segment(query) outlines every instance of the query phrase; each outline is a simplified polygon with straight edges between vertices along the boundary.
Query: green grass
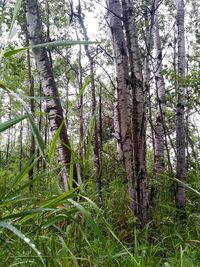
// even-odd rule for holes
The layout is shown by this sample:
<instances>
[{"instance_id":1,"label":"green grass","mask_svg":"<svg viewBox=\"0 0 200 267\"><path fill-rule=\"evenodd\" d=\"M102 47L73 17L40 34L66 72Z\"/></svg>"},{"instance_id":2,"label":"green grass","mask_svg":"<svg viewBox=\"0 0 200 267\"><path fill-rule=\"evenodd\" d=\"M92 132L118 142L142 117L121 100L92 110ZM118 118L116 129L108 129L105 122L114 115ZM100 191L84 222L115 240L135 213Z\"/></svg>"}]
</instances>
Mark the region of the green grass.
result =
<instances>
[{"instance_id":1,"label":"green grass","mask_svg":"<svg viewBox=\"0 0 200 267\"><path fill-rule=\"evenodd\" d=\"M194 193L188 192L189 199L184 222L176 221L176 211L167 191L161 196L151 223L144 230L138 229L136 221L128 207L127 191L126 184L120 177L110 180L108 185L107 177L103 176L104 190L103 188L104 205L100 210L95 204L96 196L94 180L90 179L82 186L81 193L63 193L59 188L57 173L56 170L36 175L32 192L30 193L26 175L21 180L14 188L10 190L15 175L10 173L10 179L5 180L5 175L1 176L1 185L0 220L0 266L47 266L82 267L86 266L99 267L113 267L117 266L124 267L139 266L144 267L167 266L178 266L185 267L200 266L200 214L197 205L195 210L191 203L194 199ZM19 232L12 231L3 224L8 223ZM27 238L34 246L35 250L26 242ZM1 169L0 174L5 172ZM197 195L195 199L197 204ZM19 233L23 234L21 238Z\"/></svg>"}]
</instances>

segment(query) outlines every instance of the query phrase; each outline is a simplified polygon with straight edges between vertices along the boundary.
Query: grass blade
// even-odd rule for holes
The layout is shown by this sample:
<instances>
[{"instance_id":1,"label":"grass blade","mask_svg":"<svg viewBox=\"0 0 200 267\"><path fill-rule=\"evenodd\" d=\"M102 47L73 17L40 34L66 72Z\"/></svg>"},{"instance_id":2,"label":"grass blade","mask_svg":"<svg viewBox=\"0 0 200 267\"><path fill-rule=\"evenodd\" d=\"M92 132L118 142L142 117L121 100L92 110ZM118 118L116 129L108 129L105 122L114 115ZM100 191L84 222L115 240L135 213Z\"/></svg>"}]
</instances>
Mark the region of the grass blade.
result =
<instances>
[{"instance_id":1,"label":"grass blade","mask_svg":"<svg viewBox=\"0 0 200 267\"><path fill-rule=\"evenodd\" d=\"M189 189L199 196L200 196L200 192L197 190L193 188L187 184L180 180L174 177L167 176L167 178L177 182L183 185L187 188ZM166 175L161 175L164 177L166 177Z\"/></svg>"},{"instance_id":2,"label":"grass blade","mask_svg":"<svg viewBox=\"0 0 200 267\"><path fill-rule=\"evenodd\" d=\"M2 123L0 123L0 132L1 132L11 127L21 121L27 118L29 116L25 115L22 115L24 116L20 116L16 118L10 120Z\"/></svg>"},{"instance_id":3,"label":"grass blade","mask_svg":"<svg viewBox=\"0 0 200 267\"><path fill-rule=\"evenodd\" d=\"M55 149L56 145L56 143L59 137L64 124L64 121L63 121L56 132L51 142L48 155L50 160L51 159L52 159Z\"/></svg>"},{"instance_id":4,"label":"grass blade","mask_svg":"<svg viewBox=\"0 0 200 267\"><path fill-rule=\"evenodd\" d=\"M77 101L83 94L88 85L90 84L91 80L91 76L89 76L86 80L78 94L76 98Z\"/></svg>"},{"instance_id":5,"label":"grass blade","mask_svg":"<svg viewBox=\"0 0 200 267\"><path fill-rule=\"evenodd\" d=\"M75 201L71 199L68 199L68 203L69 202L78 209L81 214L83 215L87 222L91 227L93 231L96 235L97 236L99 237L101 241L105 241L104 237L100 229L96 223L93 219L89 211L88 211L81 205Z\"/></svg>"},{"instance_id":6,"label":"grass blade","mask_svg":"<svg viewBox=\"0 0 200 267\"><path fill-rule=\"evenodd\" d=\"M26 111L27 117L29 120L31 128L33 134L39 149L42 156L47 162L48 160L48 158L45 153L45 144L39 130L34 121L34 119L32 115L29 111L29 109L23 99L17 94L11 90L6 87L5 85L0 82L0 87L8 93L17 99L17 101L21 103L25 111Z\"/></svg>"},{"instance_id":7,"label":"grass blade","mask_svg":"<svg viewBox=\"0 0 200 267\"><path fill-rule=\"evenodd\" d=\"M9 223L5 222L0 222L0 227L6 229L10 230L12 232L20 238L35 252L39 258L43 265L44 267L45 265L45 264L42 257L40 252L39 251L36 247L35 244L33 244L29 238L28 238L21 232L15 227Z\"/></svg>"},{"instance_id":8,"label":"grass blade","mask_svg":"<svg viewBox=\"0 0 200 267\"><path fill-rule=\"evenodd\" d=\"M10 215L8 215L4 217L0 218L0 222L1 221L13 218L18 218L19 220L28 215L36 214L46 212L54 211L54 209L46 208L37 208L39 209L34 209L22 211L23 212L14 213Z\"/></svg>"},{"instance_id":9,"label":"grass blade","mask_svg":"<svg viewBox=\"0 0 200 267\"><path fill-rule=\"evenodd\" d=\"M14 49L7 51L2 55L5 57L10 57L20 52L24 51L28 49L41 48L47 48L62 47L70 47L76 45L86 45L99 44L99 42L93 41L89 41L71 40L57 40L59 41L48 42L31 46L29 46L21 48Z\"/></svg>"},{"instance_id":10,"label":"grass blade","mask_svg":"<svg viewBox=\"0 0 200 267\"><path fill-rule=\"evenodd\" d=\"M15 21L18 15L22 2L22 0L17 0L15 6L12 19L9 33L8 39L11 39L13 29Z\"/></svg>"},{"instance_id":11,"label":"grass blade","mask_svg":"<svg viewBox=\"0 0 200 267\"><path fill-rule=\"evenodd\" d=\"M11 187L11 190L13 190L13 189L24 177L33 166L34 166L35 162L33 162L35 155L32 155L32 156L27 163L22 171L18 174L13 183Z\"/></svg>"}]
</instances>

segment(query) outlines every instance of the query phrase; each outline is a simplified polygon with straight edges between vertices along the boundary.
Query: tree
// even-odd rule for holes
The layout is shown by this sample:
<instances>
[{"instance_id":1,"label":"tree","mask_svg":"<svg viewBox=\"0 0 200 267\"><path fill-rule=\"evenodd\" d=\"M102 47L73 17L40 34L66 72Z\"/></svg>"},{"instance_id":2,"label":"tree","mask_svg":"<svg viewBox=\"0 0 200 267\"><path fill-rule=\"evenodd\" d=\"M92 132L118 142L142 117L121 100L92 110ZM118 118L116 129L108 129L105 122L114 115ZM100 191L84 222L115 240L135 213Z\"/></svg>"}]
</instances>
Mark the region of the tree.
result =
<instances>
[{"instance_id":1,"label":"tree","mask_svg":"<svg viewBox=\"0 0 200 267\"><path fill-rule=\"evenodd\" d=\"M50 60L48 56L46 48L34 48L33 53L37 66L39 73L43 90L44 96L48 98L46 105L51 131L54 135L58 129L64 121L63 113L58 91L52 70ZM25 3L26 12L27 28L30 40L32 45L44 43L43 35L42 24L39 13L38 3L37 0L26 0ZM67 169L69 166L71 158L70 147L67 131L65 123L64 123L61 131L59 144L58 149L61 167L62 167L61 176L62 180L65 190L68 190L68 180L69 174Z\"/></svg>"},{"instance_id":2,"label":"tree","mask_svg":"<svg viewBox=\"0 0 200 267\"><path fill-rule=\"evenodd\" d=\"M177 98L176 119L176 145L177 157L176 176L181 182L185 182L186 178L186 153L185 148L186 150L185 135L185 120L184 116L185 104L185 88L184 84L185 80L185 70L186 66L185 59L185 34L184 23L185 15L184 4L184 0L177 0L176 3L177 14L176 21L178 33L177 32L178 58L178 74L177 72L178 78ZM179 208L183 208L186 202L185 189L184 185L181 183L177 183L176 188L175 201L176 199L176 206Z\"/></svg>"},{"instance_id":3,"label":"tree","mask_svg":"<svg viewBox=\"0 0 200 267\"><path fill-rule=\"evenodd\" d=\"M90 74L91 80L92 100L92 116L95 116L94 136L94 150L95 160L94 160L96 167L97 186L98 190L98 200L100 205L102 205L102 190L101 171L100 152L99 145L98 126L95 112L96 112L97 101L96 100L96 92L95 79L94 60L94 56L96 55L92 55L92 54L88 46L89 45L84 45L86 55L89 61ZM78 11L77 17L82 31L83 36L85 41L89 41L87 30L85 26L83 18L81 5L80 0L79 0Z\"/></svg>"},{"instance_id":4,"label":"tree","mask_svg":"<svg viewBox=\"0 0 200 267\"><path fill-rule=\"evenodd\" d=\"M122 1L123 10L123 14L124 24L126 35L127 44L129 56L130 72L130 81L132 96L132 126L133 130L132 135L133 141L134 163L135 176L136 184L136 191L137 215L142 225L144 225L149 222L150 216L150 212L148 192L148 186L146 168L146 94L143 82L143 77L141 63L141 58L139 50L138 40L138 36L136 24L135 2L127 0Z\"/></svg>"},{"instance_id":5,"label":"tree","mask_svg":"<svg viewBox=\"0 0 200 267\"><path fill-rule=\"evenodd\" d=\"M128 190L130 202L130 206L133 212L136 214L136 202L135 204L136 196L134 178L133 153L133 148L131 138L131 125L130 102L130 93L128 59L128 55L121 16L122 12L121 6L119 1L111 0L108 1L109 19L109 25L112 36L112 41L115 64L116 74L115 102L114 113L114 120L115 136L117 143L117 148L118 154L125 167L127 174L128 186Z\"/></svg>"},{"instance_id":6,"label":"tree","mask_svg":"<svg viewBox=\"0 0 200 267\"><path fill-rule=\"evenodd\" d=\"M163 61L161 42L159 31L158 14L158 10L159 6L157 0L155 0L154 3L154 13L153 34L154 44L155 56L155 60L154 71L156 88L157 102L156 128L155 129L155 168L154 166L155 172L155 176L156 176L163 172L164 168L164 142L165 134L164 130L165 102L165 85L164 78L162 72L162 59Z\"/></svg>"},{"instance_id":7,"label":"tree","mask_svg":"<svg viewBox=\"0 0 200 267\"><path fill-rule=\"evenodd\" d=\"M125 167L128 179L128 183L129 197L131 201L131 207L134 213L138 218L142 226L149 222L150 216L146 167L146 118L145 91L143 85L143 77L141 65L141 59L139 54L138 37L136 28L134 7L132 1L122 1L122 8L119 1L108 1L108 7L110 19L110 26L112 35L113 51L114 49L117 80L116 98L115 117L115 130L118 142L118 146L123 157ZM125 40L123 29L124 24L126 38ZM122 12L123 14L123 24L122 23Z\"/></svg>"}]
</instances>

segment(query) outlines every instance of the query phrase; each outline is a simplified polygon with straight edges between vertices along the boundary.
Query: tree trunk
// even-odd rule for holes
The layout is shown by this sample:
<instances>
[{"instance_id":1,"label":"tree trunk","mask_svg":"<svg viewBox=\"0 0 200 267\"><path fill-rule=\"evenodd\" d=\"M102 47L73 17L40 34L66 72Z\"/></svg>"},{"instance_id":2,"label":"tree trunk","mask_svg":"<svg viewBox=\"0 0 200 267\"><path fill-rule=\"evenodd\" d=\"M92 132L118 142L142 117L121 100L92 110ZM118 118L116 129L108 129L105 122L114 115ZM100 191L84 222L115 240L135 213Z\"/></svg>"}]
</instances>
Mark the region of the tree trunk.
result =
<instances>
[{"instance_id":1,"label":"tree trunk","mask_svg":"<svg viewBox=\"0 0 200 267\"><path fill-rule=\"evenodd\" d=\"M134 161L135 171L136 187L137 195L136 199L137 207L137 215L142 226L149 222L150 218L149 200L148 193L147 175L146 168L146 104L145 89L143 86L143 78L139 52L138 40L138 36L136 28L135 17L135 13L133 2L129 0L122 0L123 14L123 19L125 28L128 51L129 54L130 72L131 73L130 82L132 94L132 116L133 138Z\"/></svg>"},{"instance_id":2,"label":"tree trunk","mask_svg":"<svg viewBox=\"0 0 200 267\"><path fill-rule=\"evenodd\" d=\"M130 105L130 91L129 74L128 59L126 43L123 28L121 17L122 13L122 9L119 0L108 0L109 20L109 26L111 31L112 39L116 72L116 80L117 84L115 94L114 121L115 135L117 142L118 152L119 152L124 163L125 169L127 173L128 185L128 190L131 210L137 217L137 207L134 176L133 151L131 136L131 128Z\"/></svg>"},{"instance_id":3,"label":"tree trunk","mask_svg":"<svg viewBox=\"0 0 200 267\"><path fill-rule=\"evenodd\" d=\"M184 5L184 0L176 0L177 11L177 15L176 20L178 32L177 38L178 50L178 74L181 79L182 80L178 79L177 96L178 100L176 112L176 141L177 159L176 176L181 182L185 182L186 178L186 170L185 135L185 121L184 117L185 109L185 89L184 85L185 75L185 66L186 68L185 59L185 44L184 21L185 16ZM176 202L176 206L179 208L184 208L186 201L185 191L185 187L181 183L177 183L176 188L176 194L175 198Z\"/></svg>"},{"instance_id":4,"label":"tree trunk","mask_svg":"<svg viewBox=\"0 0 200 267\"><path fill-rule=\"evenodd\" d=\"M35 110L34 95L34 79L31 72L31 65L30 56L30 52L28 49L27 53L28 69L29 82L30 88L29 94L31 98L30 100L30 104L31 112L34 118L35 114ZM30 153L30 157L32 157L35 152L35 139L32 133L31 136L31 144ZM33 165L32 167L29 171L29 179L33 179L34 169ZM31 184L30 189L32 189L33 184L32 186ZM33 158L32 163L34 160Z\"/></svg>"},{"instance_id":5,"label":"tree trunk","mask_svg":"<svg viewBox=\"0 0 200 267\"><path fill-rule=\"evenodd\" d=\"M162 52L160 36L159 32L158 15L158 0L154 0L154 14L153 35L154 43L155 57L154 55L155 59L154 71L156 87L157 103L156 128L155 126L155 166L154 164L155 177L156 177L161 173L163 172L164 166L164 125L165 103L165 84L164 79L162 73Z\"/></svg>"},{"instance_id":6,"label":"tree trunk","mask_svg":"<svg viewBox=\"0 0 200 267\"><path fill-rule=\"evenodd\" d=\"M12 131L11 133L11 128L9 128L8 131L7 141L6 152L6 164L8 164L10 152L11 139ZM12 105L11 96L9 99L9 105L8 109L9 109L8 115L8 119L11 120L12 116Z\"/></svg>"},{"instance_id":7,"label":"tree trunk","mask_svg":"<svg viewBox=\"0 0 200 267\"><path fill-rule=\"evenodd\" d=\"M83 94L81 94L78 105L78 109L79 125L79 136L78 153L79 157L82 162L83 162L84 157L83 148L83 142L82 144L84 137L84 127L83 108ZM78 81L79 93L80 93L83 86L83 77L82 59L81 61L82 55L82 51L81 46L80 44L79 51L78 59L79 69ZM80 162L79 164L78 162L77 167L78 181L82 181L84 173L83 172L83 166ZM77 39L79 39L78 37L78 33L77 35Z\"/></svg>"},{"instance_id":8,"label":"tree trunk","mask_svg":"<svg viewBox=\"0 0 200 267\"><path fill-rule=\"evenodd\" d=\"M19 139L20 147L19 162L19 170L21 173L22 168L23 152L23 123L25 122L21 121L20 124L20 132ZM23 116L23 106L21 109L21 116Z\"/></svg>"},{"instance_id":9,"label":"tree trunk","mask_svg":"<svg viewBox=\"0 0 200 267\"><path fill-rule=\"evenodd\" d=\"M45 97L51 97L46 101L47 107L48 117L52 134L55 134L64 119L63 117L63 113L57 87L55 81L46 48L33 48L33 53L37 66L39 72L42 85L43 91ZM25 0L26 8L26 13L27 27L30 40L32 45L40 44L44 42L42 35L42 25L39 14L38 4L37 0ZM62 167L61 176L63 185L65 190L68 190L68 165L70 164L71 154L64 144L68 145L69 147L69 143L66 126L64 125L61 132L60 137L58 149L59 155L60 163Z\"/></svg>"},{"instance_id":10,"label":"tree trunk","mask_svg":"<svg viewBox=\"0 0 200 267\"><path fill-rule=\"evenodd\" d=\"M39 110L38 127L40 132L42 133L42 99L41 99L43 94L42 93L42 88L40 76L39 77L39 98L40 96L39 103ZM42 163L45 162L40 156L39 158L40 154L39 147L37 150L37 171L38 173L41 169ZM45 145L47 144L46 141L46 131L44 131L44 136L45 134L44 139Z\"/></svg>"},{"instance_id":11,"label":"tree trunk","mask_svg":"<svg viewBox=\"0 0 200 267\"><path fill-rule=\"evenodd\" d=\"M101 206L102 204L102 188L101 173L101 169L100 156L99 147L98 128L97 121L95 117L94 139L94 151L96 170L97 181L98 201ZM91 87L92 91L92 115L95 116L96 108L96 89L94 75L94 60L88 47L88 45L86 45L84 46L86 54L86 55L88 58L90 66ZM80 0L79 2L79 6L78 17L81 28L82 28L83 34L85 41L87 41L89 40L86 28L84 24L83 17L82 19Z\"/></svg>"}]
</instances>

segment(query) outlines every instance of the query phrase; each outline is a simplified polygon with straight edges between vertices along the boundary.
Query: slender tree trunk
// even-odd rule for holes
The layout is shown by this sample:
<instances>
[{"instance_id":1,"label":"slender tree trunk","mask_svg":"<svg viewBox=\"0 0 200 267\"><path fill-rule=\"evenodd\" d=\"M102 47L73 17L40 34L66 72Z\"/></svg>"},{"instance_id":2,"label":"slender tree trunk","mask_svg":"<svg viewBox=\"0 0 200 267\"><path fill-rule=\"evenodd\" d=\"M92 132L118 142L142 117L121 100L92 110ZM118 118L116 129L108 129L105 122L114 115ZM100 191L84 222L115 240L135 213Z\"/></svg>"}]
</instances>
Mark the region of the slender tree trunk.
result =
<instances>
[{"instance_id":1,"label":"slender tree trunk","mask_svg":"<svg viewBox=\"0 0 200 267\"><path fill-rule=\"evenodd\" d=\"M96 172L97 180L98 198L99 204L102 205L102 188L101 173L99 145L98 131L98 127L96 117L95 119L94 138L94 152L95 158ZM94 60L89 49L88 45L84 45L85 49L86 55L88 58L90 66L91 88L92 90L92 115L95 116L96 108L96 90L94 74ZM84 24L84 23L81 12L81 5L79 0L79 7L78 16L79 22L83 32L83 34L85 41L88 41L89 40L86 28Z\"/></svg>"},{"instance_id":2,"label":"slender tree trunk","mask_svg":"<svg viewBox=\"0 0 200 267\"><path fill-rule=\"evenodd\" d=\"M9 157L10 153L10 149L11 137L11 128L9 128L8 131L7 143L6 150L6 164L8 164ZM11 97L8 99L10 100L9 105L8 119L11 120L12 114L12 104Z\"/></svg>"},{"instance_id":3,"label":"slender tree trunk","mask_svg":"<svg viewBox=\"0 0 200 267\"><path fill-rule=\"evenodd\" d=\"M155 126L155 166L154 164L155 177L156 177L161 173L163 172L164 166L164 125L165 103L165 84L164 79L162 73L162 52L160 36L159 32L158 15L158 0L154 0L154 14L153 35L154 43L155 57L154 55L155 59L154 71L156 87L157 103L156 128Z\"/></svg>"},{"instance_id":4,"label":"slender tree trunk","mask_svg":"<svg viewBox=\"0 0 200 267\"><path fill-rule=\"evenodd\" d=\"M125 168L127 174L128 186L128 191L131 209L136 216L138 215L137 208L136 196L134 174L133 153L133 149L131 137L130 96L130 91L128 59L127 49L126 44L121 17L122 15L122 9L119 0L107 0L108 5L109 15L109 26L111 31L114 56L116 72L116 83L115 94L114 121L115 135L117 142L118 151L122 160L123 160Z\"/></svg>"},{"instance_id":5,"label":"slender tree trunk","mask_svg":"<svg viewBox=\"0 0 200 267\"><path fill-rule=\"evenodd\" d=\"M23 121L21 121L20 124L20 133L19 138L20 148L19 163L19 170L21 173L22 168L23 152ZM21 112L21 116L23 116L23 108L22 106Z\"/></svg>"},{"instance_id":6,"label":"slender tree trunk","mask_svg":"<svg viewBox=\"0 0 200 267\"><path fill-rule=\"evenodd\" d=\"M34 95L34 79L31 72L31 65L30 56L30 52L28 49L27 53L28 67L28 72L30 88L30 94L29 94L31 98L30 101L31 112L34 118L35 114L35 110ZM30 157L32 157L34 155L35 151L35 139L32 133L31 136L31 142ZM34 170L33 166L29 171L29 179L33 179ZM32 188L32 184L30 188L31 190ZM34 159L33 160L34 162Z\"/></svg>"},{"instance_id":7,"label":"slender tree trunk","mask_svg":"<svg viewBox=\"0 0 200 267\"><path fill-rule=\"evenodd\" d=\"M45 121L44 124L45 122L44 129L44 139L45 145L48 145L49 143L49 131L48 120L48 116L46 113L45 117ZM43 160L43 165L42 163L43 171L47 170L46 169L46 161Z\"/></svg>"},{"instance_id":8,"label":"slender tree trunk","mask_svg":"<svg viewBox=\"0 0 200 267\"><path fill-rule=\"evenodd\" d=\"M103 146L103 135L102 137L103 129L103 125L102 121L103 123L102 112L102 85L100 85L99 100L99 136L100 144L99 146L100 150L100 154L101 154Z\"/></svg>"},{"instance_id":9,"label":"slender tree trunk","mask_svg":"<svg viewBox=\"0 0 200 267\"><path fill-rule=\"evenodd\" d=\"M78 107L79 125L79 143L78 152L80 160L83 161L84 156L83 149L83 142L82 144L84 137L84 128L83 109L83 94L81 94L79 101ZM78 60L79 68L78 82L79 92L80 92L83 86L83 79L82 74L83 76L82 59L81 61L82 55L82 50L80 45L79 50ZM83 178L83 173L82 164L78 162L77 167L78 178L81 182ZM78 33L77 35L77 40L78 38Z\"/></svg>"},{"instance_id":10,"label":"slender tree trunk","mask_svg":"<svg viewBox=\"0 0 200 267\"><path fill-rule=\"evenodd\" d=\"M137 214L140 222L142 226L149 222L150 218L149 198L148 193L148 188L146 166L146 105L146 101L145 91L143 85L143 78L139 52L138 40L138 36L136 28L135 16L135 12L133 2L129 0L122 0L123 14L124 24L125 28L128 51L129 54L130 72L131 73L130 82L132 94L132 115L133 137L134 162L135 170L136 187L137 195Z\"/></svg>"},{"instance_id":11,"label":"slender tree trunk","mask_svg":"<svg viewBox=\"0 0 200 267\"><path fill-rule=\"evenodd\" d=\"M40 132L42 132L42 99L41 99L43 94L42 93L42 88L40 76L39 74L39 98L40 96L39 103L39 114L38 127ZM40 171L43 160L40 156L39 158L40 155L40 152L38 148L37 150L37 172L39 172ZM44 138L45 146L46 144L46 139ZM46 136L46 132L44 132L45 138Z\"/></svg>"},{"instance_id":12,"label":"slender tree trunk","mask_svg":"<svg viewBox=\"0 0 200 267\"><path fill-rule=\"evenodd\" d=\"M46 48L33 48L33 53L37 66L40 75L43 91L45 96L52 98L47 100L47 110L51 131L54 135L64 119L63 116L63 112L57 88L53 74L50 61L47 52ZM40 44L44 42L42 35L42 23L40 19L39 13L38 4L37 0L25 0L26 8L26 13L27 27L30 40L32 45ZM71 154L64 144L68 146L70 145L69 143L66 126L64 125L61 132L60 137L58 148L60 163L62 167L61 176L63 185L66 192L68 189L68 180L69 174L67 165L70 165Z\"/></svg>"},{"instance_id":13,"label":"slender tree trunk","mask_svg":"<svg viewBox=\"0 0 200 267\"><path fill-rule=\"evenodd\" d=\"M184 4L184 0L176 0L177 14L176 20L178 33L177 37L178 51L178 74L181 78L181 81L179 78L178 82L177 95L178 99L176 113L176 141L177 159L176 176L181 182L185 182L186 178L186 158L185 145L186 147L185 140L185 120L184 116L185 110L185 89L184 85L185 75L185 66L186 68L185 59L185 40L184 23L185 15ZM185 206L186 202L185 187L181 183L177 183L176 188L176 196L175 194L176 205L178 208L182 208Z\"/></svg>"}]
</instances>

